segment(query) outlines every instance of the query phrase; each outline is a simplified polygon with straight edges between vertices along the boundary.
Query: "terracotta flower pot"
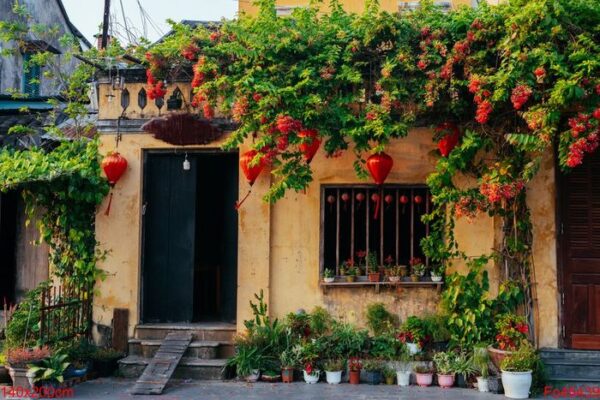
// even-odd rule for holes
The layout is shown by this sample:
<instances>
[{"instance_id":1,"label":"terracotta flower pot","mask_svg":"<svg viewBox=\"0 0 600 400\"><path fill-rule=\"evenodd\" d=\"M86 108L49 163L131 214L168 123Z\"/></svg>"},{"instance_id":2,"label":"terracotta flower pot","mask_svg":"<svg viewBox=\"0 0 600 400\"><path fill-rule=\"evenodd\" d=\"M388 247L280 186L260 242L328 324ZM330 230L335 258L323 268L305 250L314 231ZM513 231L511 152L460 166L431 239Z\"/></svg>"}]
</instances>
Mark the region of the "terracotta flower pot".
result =
<instances>
[{"instance_id":1,"label":"terracotta flower pot","mask_svg":"<svg viewBox=\"0 0 600 400\"><path fill-rule=\"evenodd\" d=\"M455 378L454 374L442 375L444 374L437 374L438 382L439 386L443 388L450 388L455 385L454 384Z\"/></svg>"},{"instance_id":2,"label":"terracotta flower pot","mask_svg":"<svg viewBox=\"0 0 600 400\"><path fill-rule=\"evenodd\" d=\"M286 367L288 368L282 368L282 375L281 373L283 383L293 383L294 379L294 369L290 367Z\"/></svg>"},{"instance_id":3,"label":"terracotta flower pot","mask_svg":"<svg viewBox=\"0 0 600 400\"><path fill-rule=\"evenodd\" d=\"M347 282L355 282L356 278L356 276L352 275L346 275L345 277Z\"/></svg>"},{"instance_id":4,"label":"terracotta flower pot","mask_svg":"<svg viewBox=\"0 0 600 400\"><path fill-rule=\"evenodd\" d=\"M369 272L368 277L369 282L379 282L381 278L381 273L379 272Z\"/></svg>"},{"instance_id":5,"label":"terracotta flower pot","mask_svg":"<svg viewBox=\"0 0 600 400\"><path fill-rule=\"evenodd\" d=\"M502 361L505 357L514 353L513 351L509 351L497 349L492 346L488 346L487 350L491 360L495 367L499 370L500 370L500 366Z\"/></svg>"},{"instance_id":6,"label":"terracotta flower pot","mask_svg":"<svg viewBox=\"0 0 600 400\"><path fill-rule=\"evenodd\" d=\"M350 370L349 373L349 383L352 384L359 384L360 382L360 370L355 370L357 371Z\"/></svg>"}]
</instances>

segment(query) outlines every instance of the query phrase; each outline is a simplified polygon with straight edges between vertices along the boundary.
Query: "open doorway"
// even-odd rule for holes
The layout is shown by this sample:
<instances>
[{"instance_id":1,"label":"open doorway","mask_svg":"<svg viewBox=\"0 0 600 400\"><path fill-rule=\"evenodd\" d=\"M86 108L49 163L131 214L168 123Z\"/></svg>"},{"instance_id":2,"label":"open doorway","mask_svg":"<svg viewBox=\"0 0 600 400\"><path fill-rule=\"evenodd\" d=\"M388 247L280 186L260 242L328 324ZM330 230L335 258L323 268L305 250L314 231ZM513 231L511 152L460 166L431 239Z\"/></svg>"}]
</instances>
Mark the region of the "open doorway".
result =
<instances>
[{"instance_id":1,"label":"open doorway","mask_svg":"<svg viewBox=\"0 0 600 400\"><path fill-rule=\"evenodd\" d=\"M216 321L235 322L237 286L237 213L233 206L238 197L238 154L215 151L187 152L190 169L183 169L185 155L180 153L154 151L145 153L144 161L143 247L142 270L142 323Z\"/></svg>"},{"instance_id":2,"label":"open doorway","mask_svg":"<svg viewBox=\"0 0 600 400\"><path fill-rule=\"evenodd\" d=\"M17 217L17 212L18 192L9 192L0 195L0 303L0 308L4 303L13 304L16 300L15 296L16 276L16 262L15 257Z\"/></svg>"}]
</instances>

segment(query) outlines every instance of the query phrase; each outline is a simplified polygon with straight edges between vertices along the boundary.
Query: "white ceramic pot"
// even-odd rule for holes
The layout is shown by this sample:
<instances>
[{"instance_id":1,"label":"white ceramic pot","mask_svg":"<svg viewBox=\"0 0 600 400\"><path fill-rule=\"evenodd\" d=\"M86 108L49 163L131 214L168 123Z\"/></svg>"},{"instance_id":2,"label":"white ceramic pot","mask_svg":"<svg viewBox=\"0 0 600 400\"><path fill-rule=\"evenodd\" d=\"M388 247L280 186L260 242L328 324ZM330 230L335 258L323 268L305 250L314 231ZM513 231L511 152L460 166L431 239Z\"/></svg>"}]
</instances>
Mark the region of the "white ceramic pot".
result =
<instances>
[{"instance_id":1,"label":"white ceramic pot","mask_svg":"<svg viewBox=\"0 0 600 400\"><path fill-rule=\"evenodd\" d=\"M489 392L489 390L488 379L480 376L479 376L475 379L477 379L477 387L480 393L481 392Z\"/></svg>"},{"instance_id":2,"label":"white ceramic pot","mask_svg":"<svg viewBox=\"0 0 600 400\"><path fill-rule=\"evenodd\" d=\"M323 278L324 282L327 283L333 283L335 281L335 277L330 277L328 278Z\"/></svg>"},{"instance_id":3,"label":"white ceramic pot","mask_svg":"<svg viewBox=\"0 0 600 400\"><path fill-rule=\"evenodd\" d=\"M400 276L389 276L389 281L392 282L399 282L400 280Z\"/></svg>"},{"instance_id":4,"label":"white ceramic pot","mask_svg":"<svg viewBox=\"0 0 600 400\"><path fill-rule=\"evenodd\" d=\"M432 282L441 282L442 280L442 276L433 275L432 273L431 278Z\"/></svg>"},{"instance_id":5,"label":"white ceramic pot","mask_svg":"<svg viewBox=\"0 0 600 400\"><path fill-rule=\"evenodd\" d=\"M328 384L338 384L341 382L342 376L342 371L326 371L326 380Z\"/></svg>"},{"instance_id":6,"label":"white ceramic pot","mask_svg":"<svg viewBox=\"0 0 600 400\"><path fill-rule=\"evenodd\" d=\"M419 353L419 347L417 343L413 343L407 342L406 345L409 351L409 354L412 355Z\"/></svg>"},{"instance_id":7,"label":"white ceramic pot","mask_svg":"<svg viewBox=\"0 0 600 400\"><path fill-rule=\"evenodd\" d=\"M247 382L256 382L259 380L260 376L260 370L256 369L257 370L254 370L245 378Z\"/></svg>"},{"instance_id":8,"label":"white ceramic pot","mask_svg":"<svg viewBox=\"0 0 600 400\"><path fill-rule=\"evenodd\" d=\"M502 382L504 389L506 397L516 399L524 399L528 398L532 382L532 371L518 372L514 372L502 371Z\"/></svg>"},{"instance_id":9,"label":"white ceramic pot","mask_svg":"<svg viewBox=\"0 0 600 400\"><path fill-rule=\"evenodd\" d=\"M303 370L304 379L306 383L312 384L316 384L319 380L320 375L320 371L319 370L315 370L310 374L307 373L306 370Z\"/></svg>"},{"instance_id":10,"label":"white ceramic pot","mask_svg":"<svg viewBox=\"0 0 600 400\"><path fill-rule=\"evenodd\" d=\"M411 372L409 371L398 371L396 372L397 376L397 385L400 386L406 387L410 385L410 380Z\"/></svg>"}]
</instances>

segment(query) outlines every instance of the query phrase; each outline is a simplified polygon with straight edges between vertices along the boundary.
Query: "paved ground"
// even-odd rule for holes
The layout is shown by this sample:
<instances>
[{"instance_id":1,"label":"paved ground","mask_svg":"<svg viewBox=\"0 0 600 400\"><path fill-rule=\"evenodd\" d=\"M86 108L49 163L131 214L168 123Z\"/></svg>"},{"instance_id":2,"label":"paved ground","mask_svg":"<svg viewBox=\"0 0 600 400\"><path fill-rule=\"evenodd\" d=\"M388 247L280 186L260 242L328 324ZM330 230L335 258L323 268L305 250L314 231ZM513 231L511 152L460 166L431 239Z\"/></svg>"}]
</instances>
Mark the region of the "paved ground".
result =
<instances>
[{"instance_id":1,"label":"paved ground","mask_svg":"<svg viewBox=\"0 0 600 400\"><path fill-rule=\"evenodd\" d=\"M122 379L98 379L75 386L73 398L89 400L111 399L146 400L188 400L192 399L211 400L343 400L416 400L434 399L455 400L496 400L505 399L505 396L480 393L474 390L460 389L442 389L438 387L424 388L413 386L406 388L383 385L373 386L362 384L357 386L348 384L330 385L323 383L312 385L303 383L285 384L280 383L276 384L261 383L251 384L236 382L178 382L171 386L160 396L135 396L128 394L127 390L133 386L133 381ZM0 399L3 394L0 390Z\"/></svg>"}]
</instances>

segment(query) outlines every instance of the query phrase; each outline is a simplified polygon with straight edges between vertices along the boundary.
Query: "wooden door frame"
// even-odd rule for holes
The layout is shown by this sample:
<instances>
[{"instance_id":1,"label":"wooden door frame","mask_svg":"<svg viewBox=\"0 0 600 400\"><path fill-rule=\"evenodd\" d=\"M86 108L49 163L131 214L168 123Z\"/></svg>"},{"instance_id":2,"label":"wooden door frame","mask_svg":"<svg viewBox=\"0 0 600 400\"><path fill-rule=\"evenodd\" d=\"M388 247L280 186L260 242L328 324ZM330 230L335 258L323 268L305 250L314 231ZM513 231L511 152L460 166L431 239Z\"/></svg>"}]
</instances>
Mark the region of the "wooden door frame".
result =
<instances>
[{"instance_id":1,"label":"wooden door frame","mask_svg":"<svg viewBox=\"0 0 600 400\"><path fill-rule=\"evenodd\" d=\"M566 261L566 253L564 243L564 231L563 226L565 211L565 195L563 190L566 186L566 176L561 171L559 163L558 146L554 146L555 172L555 197L556 205L555 209L556 233L556 253L557 269L558 311L558 348L568 348L568 344L566 338L566 329L564 313L565 300L565 281L564 277Z\"/></svg>"},{"instance_id":2,"label":"wooden door frame","mask_svg":"<svg viewBox=\"0 0 600 400\"><path fill-rule=\"evenodd\" d=\"M224 151L217 147L194 148L178 147L166 148L141 148L140 178L139 215L138 213L139 223L138 254L139 265L138 266L138 280L137 307L138 316L137 323L142 325L144 289L143 285L144 263L145 230L144 215L144 205L146 197L146 164L149 155L156 154L170 154L174 155L195 154L238 154L238 150Z\"/></svg>"}]
</instances>

